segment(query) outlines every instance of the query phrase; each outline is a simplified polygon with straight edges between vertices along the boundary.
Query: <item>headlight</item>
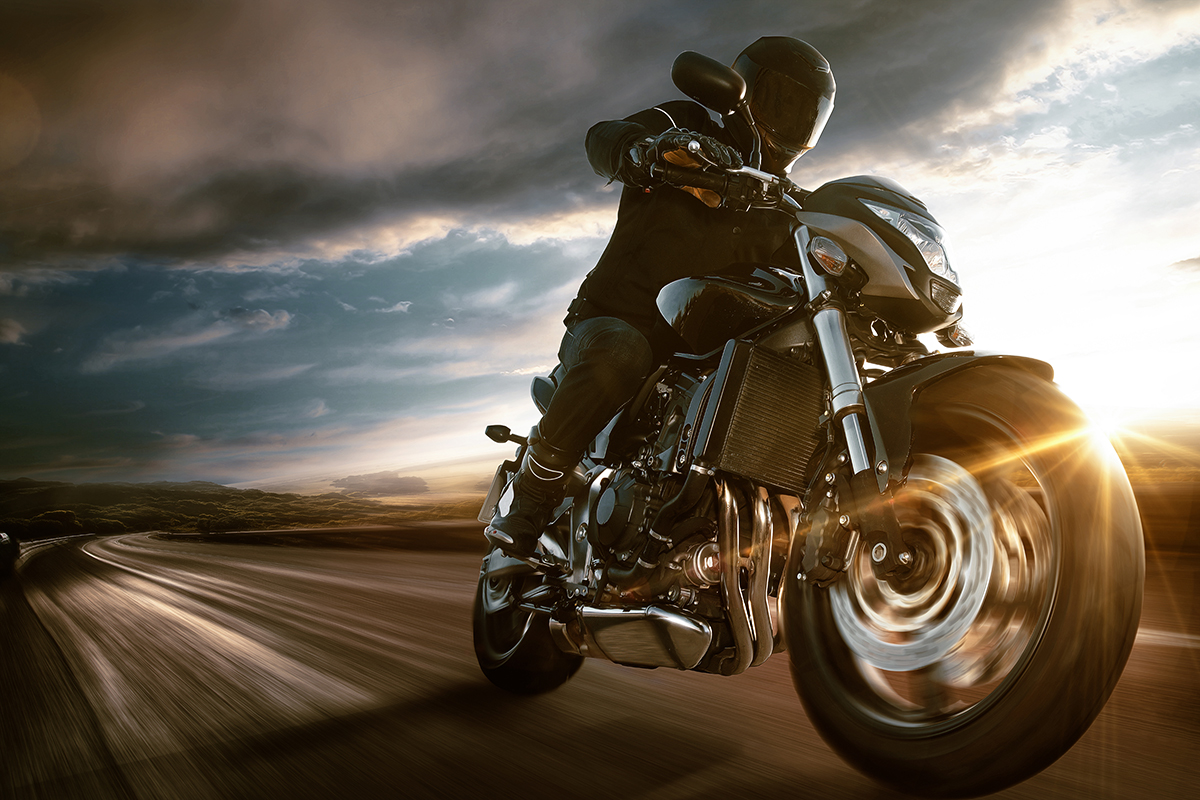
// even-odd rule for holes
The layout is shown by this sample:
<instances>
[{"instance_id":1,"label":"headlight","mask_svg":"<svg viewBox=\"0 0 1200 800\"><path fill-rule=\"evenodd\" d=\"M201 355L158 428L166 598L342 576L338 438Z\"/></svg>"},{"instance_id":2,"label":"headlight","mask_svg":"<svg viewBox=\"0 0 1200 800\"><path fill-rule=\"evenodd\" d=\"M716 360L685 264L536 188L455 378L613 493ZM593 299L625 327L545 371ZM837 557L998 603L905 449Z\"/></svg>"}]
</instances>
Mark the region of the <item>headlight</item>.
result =
<instances>
[{"instance_id":1,"label":"headlight","mask_svg":"<svg viewBox=\"0 0 1200 800\"><path fill-rule=\"evenodd\" d=\"M959 286L958 276L950 266L945 247L945 232L940 226L917 215L887 206L864 200L859 200L871 211L897 229L914 243L928 267L934 273Z\"/></svg>"}]
</instances>

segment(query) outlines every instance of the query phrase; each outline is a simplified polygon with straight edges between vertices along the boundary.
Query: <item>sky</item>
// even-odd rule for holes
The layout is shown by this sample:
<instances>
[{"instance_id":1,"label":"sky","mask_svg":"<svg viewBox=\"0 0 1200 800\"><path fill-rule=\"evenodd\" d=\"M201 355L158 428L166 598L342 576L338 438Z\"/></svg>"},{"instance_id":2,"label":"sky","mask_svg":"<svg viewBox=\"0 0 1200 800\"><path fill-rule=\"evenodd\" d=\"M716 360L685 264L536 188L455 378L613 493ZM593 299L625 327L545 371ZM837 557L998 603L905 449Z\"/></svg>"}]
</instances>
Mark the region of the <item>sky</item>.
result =
<instances>
[{"instance_id":1,"label":"sky","mask_svg":"<svg viewBox=\"0 0 1200 800\"><path fill-rule=\"evenodd\" d=\"M527 383L553 366L565 308L612 232L618 193L590 170L582 146L588 127L681 96L669 80L670 65L680 51L695 50L727 63L760 35L791 35L813 44L831 62L837 83L836 107L818 146L799 161L791 177L806 188L856 173L889 176L919 196L950 234L952 263L965 284L965 323L981 349L1033 356L1053 363L1061 386L1099 420L1193 420L1200 406L1200 324L1200 1L1016 0L777 2L486 0L175 0L8 0L0 5L0 477L71 481L207 480L230 485L324 491L343 485L440 486L458 474L482 480L509 450L482 437L488 423L525 430L537 420Z\"/></svg>"}]
</instances>

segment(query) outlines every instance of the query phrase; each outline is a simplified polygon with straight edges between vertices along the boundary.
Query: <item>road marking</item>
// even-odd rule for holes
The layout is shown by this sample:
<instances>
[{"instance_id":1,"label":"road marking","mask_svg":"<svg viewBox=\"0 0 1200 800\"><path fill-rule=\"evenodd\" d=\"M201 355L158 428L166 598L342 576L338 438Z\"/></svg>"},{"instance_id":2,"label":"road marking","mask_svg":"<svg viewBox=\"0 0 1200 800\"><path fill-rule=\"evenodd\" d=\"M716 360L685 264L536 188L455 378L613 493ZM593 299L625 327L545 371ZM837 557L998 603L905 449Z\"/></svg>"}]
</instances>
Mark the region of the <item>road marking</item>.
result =
<instances>
[{"instance_id":1,"label":"road marking","mask_svg":"<svg viewBox=\"0 0 1200 800\"><path fill-rule=\"evenodd\" d=\"M1200 636L1150 629L1139 629L1136 639L1135 644L1154 646L1181 647L1195 649L1200 648Z\"/></svg>"}]
</instances>

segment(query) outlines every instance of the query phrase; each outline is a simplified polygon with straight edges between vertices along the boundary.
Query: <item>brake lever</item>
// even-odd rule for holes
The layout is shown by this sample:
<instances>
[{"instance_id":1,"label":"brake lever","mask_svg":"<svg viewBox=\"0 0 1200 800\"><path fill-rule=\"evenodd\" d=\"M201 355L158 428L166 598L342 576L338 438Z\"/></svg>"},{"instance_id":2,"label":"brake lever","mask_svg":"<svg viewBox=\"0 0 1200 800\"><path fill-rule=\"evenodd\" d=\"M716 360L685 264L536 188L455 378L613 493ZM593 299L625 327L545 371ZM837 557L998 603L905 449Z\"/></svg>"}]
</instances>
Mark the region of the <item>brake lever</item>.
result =
<instances>
[{"instance_id":1,"label":"brake lever","mask_svg":"<svg viewBox=\"0 0 1200 800\"><path fill-rule=\"evenodd\" d=\"M781 208L788 197L788 192L796 188L794 183L788 179L755 168L743 167L725 171L729 178L729 189L726 199L726 205L744 209L755 208Z\"/></svg>"},{"instance_id":2,"label":"brake lever","mask_svg":"<svg viewBox=\"0 0 1200 800\"><path fill-rule=\"evenodd\" d=\"M765 184L763 185L777 184L787 179L782 179L778 176L752 167L742 166L742 167L728 170L728 172L746 175L759 180ZM789 179L788 183L791 183Z\"/></svg>"}]
</instances>

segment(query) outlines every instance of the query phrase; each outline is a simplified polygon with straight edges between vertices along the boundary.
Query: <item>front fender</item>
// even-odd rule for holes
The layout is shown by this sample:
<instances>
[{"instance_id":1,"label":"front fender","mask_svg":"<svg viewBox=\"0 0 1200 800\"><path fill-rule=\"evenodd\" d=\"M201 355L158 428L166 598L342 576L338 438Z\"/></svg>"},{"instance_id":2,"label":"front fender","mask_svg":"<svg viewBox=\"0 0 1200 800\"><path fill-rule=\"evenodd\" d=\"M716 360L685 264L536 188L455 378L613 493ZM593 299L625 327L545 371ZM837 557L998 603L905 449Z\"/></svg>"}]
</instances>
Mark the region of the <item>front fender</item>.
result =
<instances>
[{"instance_id":1,"label":"front fender","mask_svg":"<svg viewBox=\"0 0 1200 800\"><path fill-rule=\"evenodd\" d=\"M912 461L912 429L910 415L914 399L925 388L949 376L982 366L1000 366L1029 372L1048 381L1053 381L1053 368L1045 362L1027 357L969 351L954 351L925 357L897 368L864 386L864 398L876 451L875 463L885 462L889 468L877 473L881 493L890 485L901 485L907 477Z\"/></svg>"}]
</instances>

